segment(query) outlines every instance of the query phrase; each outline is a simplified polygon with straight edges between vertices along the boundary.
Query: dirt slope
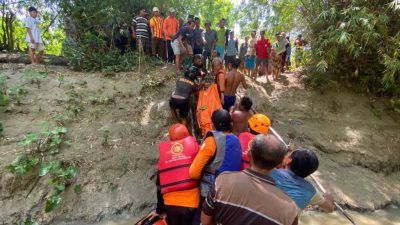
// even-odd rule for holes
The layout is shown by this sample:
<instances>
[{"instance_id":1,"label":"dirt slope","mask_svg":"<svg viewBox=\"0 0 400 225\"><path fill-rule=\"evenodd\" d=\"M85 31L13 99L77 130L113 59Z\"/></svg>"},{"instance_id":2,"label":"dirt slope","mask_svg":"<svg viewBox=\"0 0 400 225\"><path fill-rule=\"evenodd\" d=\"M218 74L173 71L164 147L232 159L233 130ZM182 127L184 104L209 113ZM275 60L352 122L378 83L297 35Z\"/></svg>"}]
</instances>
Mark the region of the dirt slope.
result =
<instances>
[{"instance_id":1,"label":"dirt slope","mask_svg":"<svg viewBox=\"0 0 400 225\"><path fill-rule=\"evenodd\" d=\"M4 127L4 138L0 140L0 209L0 224L17 224L25 219L27 215L33 216L42 224L76 223L80 221L94 222L115 214L127 214L139 216L150 210L155 201L155 192L154 181L149 179L153 173L157 158L157 145L172 122L168 108L168 98L174 83L175 71L171 67L155 66L140 74L135 72L106 75L98 73L80 73L70 71L63 67L28 66L29 70L46 72L47 77L41 78L40 87L21 78L26 72L26 66L17 64L0 64L1 72L8 77L6 83L9 87L25 82L24 86L28 93L21 101L21 105L13 104L5 108L1 108L0 117ZM333 191L340 202L357 209L375 209L400 199L400 177L392 171L399 171L399 134L400 126L398 116L383 110L378 118L371 109L368 98L343 91L334 91L324 95L311 91L306 91L293 74L286 74L284 79L271 85L260 79L256 82L251 82L252 89L243 92L254 98L257 110L266 112L274 121L274 126L286 140L298 145L311 147L316 150L321 158L321 167L318 177L327 188ZM36 187L34 177L30 175L21 178L9 173L4 167L12 162L18 153L24 151L18 143L28 132L41 130L45 121L54 127L58 113L67 108L66 93L72 89L78 94L81 104L81 109L76 116L72 116L67 126L68 132L66 137L72 141L71 147L64 146L55 158L75 164L79 171L75 184L80 184L83 191L79 194L75 193L72 186L67 187L60 205L53 213L43 214L44 199L50 192L47 178L40 179ZM108 144L104 145L104 130L109 130ZM66 77L60 88L58 79L61 74ZM33 188L32 193L27 197L28 191Z\"/></svg>"}]
</instances>

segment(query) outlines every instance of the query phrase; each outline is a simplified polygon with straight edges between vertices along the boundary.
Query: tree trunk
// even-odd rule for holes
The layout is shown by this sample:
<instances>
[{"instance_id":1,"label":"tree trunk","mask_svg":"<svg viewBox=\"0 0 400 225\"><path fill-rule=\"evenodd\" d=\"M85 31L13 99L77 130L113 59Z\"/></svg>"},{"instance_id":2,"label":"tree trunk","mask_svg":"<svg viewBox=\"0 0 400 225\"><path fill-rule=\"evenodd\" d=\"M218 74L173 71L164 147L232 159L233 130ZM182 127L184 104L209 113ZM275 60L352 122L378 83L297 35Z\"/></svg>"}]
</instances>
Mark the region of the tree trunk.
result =
<instances>
[{"instance_id":1,"label":"tree trunk","mask_svg":"<svg viewBox=\"0 0 400 225\"><path fill-rule=\"evenodd\" d=\"M0 63L17 63L30 64L31 62L29 58L28 54L22 53L0 53ZM51 55L45 55L43 58L43 62L45 62L45 64L55 65L62 66L66 66L68 65L68 61L64 57Z\"/></svg>"}]
</instances>

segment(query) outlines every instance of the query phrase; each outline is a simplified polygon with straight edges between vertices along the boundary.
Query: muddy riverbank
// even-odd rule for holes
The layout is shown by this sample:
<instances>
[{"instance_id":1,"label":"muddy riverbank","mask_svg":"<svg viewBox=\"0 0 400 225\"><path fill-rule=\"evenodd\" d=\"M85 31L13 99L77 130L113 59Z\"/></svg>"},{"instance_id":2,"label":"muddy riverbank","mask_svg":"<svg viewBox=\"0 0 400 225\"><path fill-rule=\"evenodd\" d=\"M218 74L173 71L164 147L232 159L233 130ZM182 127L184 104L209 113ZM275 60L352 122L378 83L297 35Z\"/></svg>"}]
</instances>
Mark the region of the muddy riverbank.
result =
<instances>
[{"instance_id":1,"label":"muddy riverbank","mask_svg":"<svg viewBox=\"0 0 400 225\"><path fill-rule=\"evenodd\" d=\"M64 67L26 66L22 64L0 64L0 72L5 77L8 88L22 85L26 92L18 102L12 101L8 106L0 108L0 120L3 124L4 130L0 143L0 220L1 224L21 224L29 215L41 224L98 224L117 215L129 215L130 219L141 216L152 208L155 202L155 186L151 179L157 159L157 143L162 139L172 121L168 107L168 97L172 89L176 73L172 66L155 65L140 73L135 72L111 74L73 72ZM286 73L281 81L270 84L261 77L256 83L249 80L251 89L240 92L253 97L257 111L265 112L272 118L274 127L290 144L312 148L319 154L321 165L317 177L324 186L333 193L339 203L348 208L359 211L373 211L400 200L399 146L400 116L386 109L385 100L375 99L343 89L339 87L324 94L305 89L297 75ZM19 143L28 133L42 130L44 122L55 127L62 112L68 107L66 99L72 88L79 98L79 111L68 119L66 138L71 141L71 145L63 145L59 153L51 157L75 165L78 169L78 174L73 184L66 187L59 205L52 213L44 213L44 204L51 191L48 177L41 178L37 183L32 174L22 177L14 175L5 169L24 149ZM40 85L28 81L26 75L34 71L41 72ZM318 221L318 214L311 213L309 218ZM74 189L75 184L82 188L78 194Z\"/></svg>"}]
</instances>

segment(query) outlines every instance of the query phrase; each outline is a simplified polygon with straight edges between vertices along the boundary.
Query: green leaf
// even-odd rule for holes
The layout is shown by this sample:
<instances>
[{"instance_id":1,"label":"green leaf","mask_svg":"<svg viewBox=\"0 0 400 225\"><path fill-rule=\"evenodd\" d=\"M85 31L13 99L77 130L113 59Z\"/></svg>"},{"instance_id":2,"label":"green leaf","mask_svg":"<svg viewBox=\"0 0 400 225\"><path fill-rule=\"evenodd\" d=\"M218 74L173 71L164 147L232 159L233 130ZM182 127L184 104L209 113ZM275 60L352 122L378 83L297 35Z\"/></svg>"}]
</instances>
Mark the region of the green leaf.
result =
<instances>
[{"instance_id":1,"label":"green leaf","mask_svg":"<svg viewBox=\"0 0 400 225\"><path fill-rule=\"evenodd\" d=\"M52 167L52 164L48 163L42 163L39 170L39 176L42 176L40 177L47 175L50 171Z\"/></svg>"},{"instance_id":2,"label":"green leaf","mask_svg":"<svg viewBox=\"0 0 400 225\"><path fill-rule=\"evenodd\" d=\"M39 225L35 220L29 217L25 220L24 225Z\"/></svg>"},{"instance_id":3,"label":"green leaf","mask_svg":"<svg viewBox=\"0 0 400 225\"><path fill-rule=\"evenodd\" d=\"M61 200L61 197L58 195L54 195L50 196L46 201L45 208L45 213L48 213L54 210L59 204Z\"/></svg>"},{"instance_id":4,"label":"green leaf","mask_svg":"<svg viewBox=\"0 0 400 225\"><path fill-rule=\"evenodd\" d=\"M74 186L74 191L76 194L80 194L82 192L82 188L80 184Z\"/></svg>"},{"instance_id":5,"label":"green leaf","mask_svg":"<svg viewBox=\"0 0 400 225\"><path fill-rule=\"evenodd\" d=\"M78 172L76 167L75 166L71 166L67 169L69 176L67 177L71 178L76 177L76 176Z\"/></svg>"},{"instance_id":6,"label":"green leaf","mask_svg":"<svg viewBox=\"0 0 400 225\"><path fill-rule=\"evenodd\" d=\"M55 187L58 193L59 192L60 193L65 190L65 184L59 184L55 186Z\"/></svg>"}]
</instances>

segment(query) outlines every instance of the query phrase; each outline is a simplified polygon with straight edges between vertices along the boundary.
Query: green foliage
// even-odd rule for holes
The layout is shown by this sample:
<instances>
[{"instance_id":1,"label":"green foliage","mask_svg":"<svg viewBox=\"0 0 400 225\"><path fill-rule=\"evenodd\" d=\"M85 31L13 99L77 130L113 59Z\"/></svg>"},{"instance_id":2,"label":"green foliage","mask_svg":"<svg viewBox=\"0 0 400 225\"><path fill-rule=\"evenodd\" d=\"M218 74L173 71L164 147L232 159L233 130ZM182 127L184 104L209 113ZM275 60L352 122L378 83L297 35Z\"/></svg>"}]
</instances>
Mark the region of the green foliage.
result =
<instances>
[{"instance_id":1,"label":"green foliage","mask_svg":"<svg viewBox=\"0 0 400 225\"><path fill-rule=\"evenodd\" d=\"M33 155L25 154L20 154L11 164L6 167L10 172L23 176L25 175L33 169L39 162L39 158Z\"/></svg>"},{"instance_id":2,"label":"green foliage","mask_svg":"<svg viewBox=\"0 0 400 225\"><path fill-rule=\"evenodd\" d=\"M6 77L2 74L0 74L0 106L7 106L9 102L9 97L6 92L7 89L6 84Z\"/></svg>"},{"instance_id":3,"label":"green foliage","mask_svg":"<svg viewBox=\"0 0 400 225\"><path fill-rule=\"evenodd\" d=\"M35 220L30 217L29 217L24 221L24 225L39 225Z\"/></svg>"},{"instance_id":4,"label":"green foliage","mask_svg":"<svg viewBox=\"0 0 400 225\"><path fill-rule=\"evenodd\" d=\"M48 213L52 211L58 206L61 201L61 197L57 194L50 196L46 201L45 208L45 212Z\"/></svg>"},{"instance_id":5,"label":"green foliage","mask_svg":"<svg viewBox=\"0 0 400 225\"><path fill-rule=\"evenodd\" d=\"M0 120L0 137L4 136L3 135L4 129L2 122Z\"/></svg>"},{"instance_id":6,"label":"green foliage","mask_svg":"<svg viewBox=\"0 0 400 225\"><path fill-rule=\"evenodd\" d=\"M65 81L65 76L63 75L59 75L57 79L59 83L58 87L60 88L61 86Z\"/></svg>"},{"instance_id":7,"label":"green foliage","mask_svg":"<svg viewBox=\"0 0 400 225\"><path fill-rule=\"evenodd\" d=\"M74 186L74 191L76 194L80 194L82 192L82 188L80 184Z\"/></svg>"},{"instance_id":8,"label":"green foliage","mask_svg":"<svg viewBox=\"0 0 400 225\"><path fill-rule=\"evenodd\" d=\"M10 87L7 92L7 93L11 100L16 101L17 104L21 104L21 102L22 98L26 96L28 93L28 91L21 85L16 85L18 86Z\"/></svg>"},{"instance_id":9,"label":"green foliage","mask_svg":"<svg viewBox=\"0 0 400 225\"><path fill-rule=\"evenodd\" d=\"M387 93L391 95L396 99L400 98L400 19L399 21L400 12L389 6L392 1L362 0L356 0L348 2L339 2L303 1L303 15L308 28L308 38L311 43L313 53L307 68L308 72L313 75L311 81L315 80L328 79L345 80L358 85L368 92L373 93Z\"/></svg>"}]
</instances>

